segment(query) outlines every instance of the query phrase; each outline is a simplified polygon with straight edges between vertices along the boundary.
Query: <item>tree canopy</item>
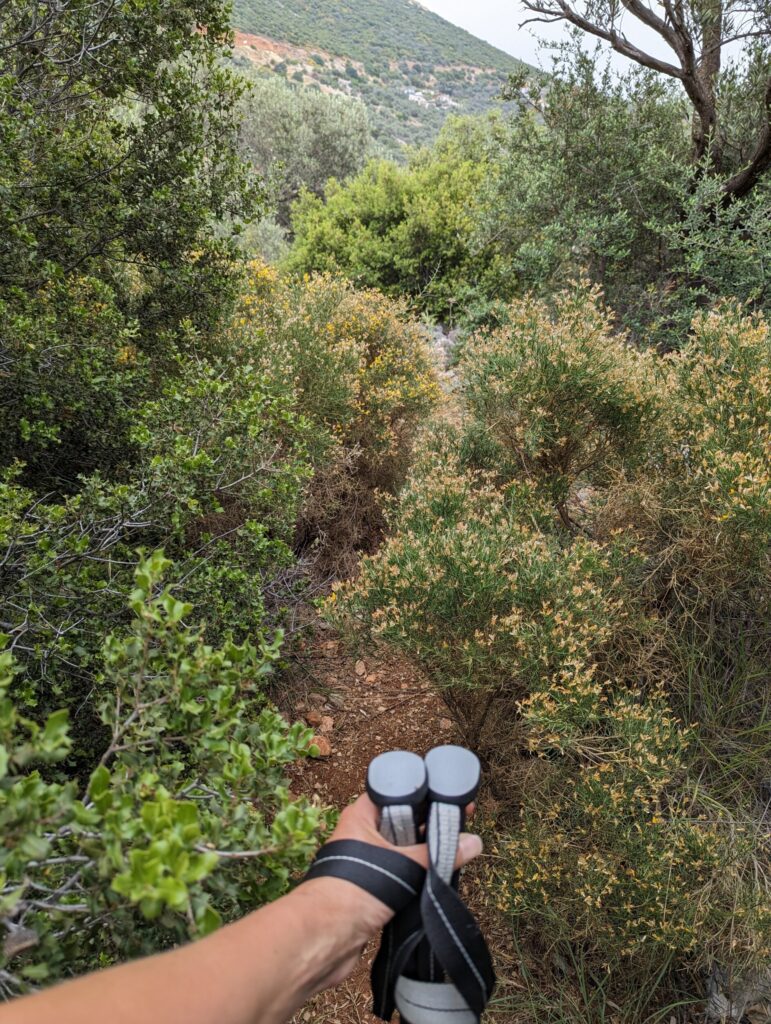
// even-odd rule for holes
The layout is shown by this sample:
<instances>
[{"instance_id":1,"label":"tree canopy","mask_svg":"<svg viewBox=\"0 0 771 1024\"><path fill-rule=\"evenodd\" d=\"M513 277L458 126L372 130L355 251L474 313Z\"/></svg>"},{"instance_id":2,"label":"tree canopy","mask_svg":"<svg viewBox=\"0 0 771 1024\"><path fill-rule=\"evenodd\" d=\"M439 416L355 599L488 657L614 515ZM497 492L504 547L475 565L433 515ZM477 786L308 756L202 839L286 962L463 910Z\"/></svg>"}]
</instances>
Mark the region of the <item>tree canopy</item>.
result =
<instances>
[{"instance_id":1,"label":"tree canopy","mask_svg":"<svg viewBox=\"0 0 771 1024\"><path fill-rule=\"evenodd\" d=\"M722 188L725 198L745 196L759 181L771 164L771 12L768 0L657 0L650 3L640 0L523 0L525 8L534 14L528 22L565 22L610 44L620 55L678 82L692 105L692 149L694 161L705 161L711 170L723 176ZM647 30L657 36L665 55L641 42L640 36ZM730 117L731 106L744 105L744 117ZM740 43L743 51L738 59L731 52Z\"/></svg>"}]
</instances>

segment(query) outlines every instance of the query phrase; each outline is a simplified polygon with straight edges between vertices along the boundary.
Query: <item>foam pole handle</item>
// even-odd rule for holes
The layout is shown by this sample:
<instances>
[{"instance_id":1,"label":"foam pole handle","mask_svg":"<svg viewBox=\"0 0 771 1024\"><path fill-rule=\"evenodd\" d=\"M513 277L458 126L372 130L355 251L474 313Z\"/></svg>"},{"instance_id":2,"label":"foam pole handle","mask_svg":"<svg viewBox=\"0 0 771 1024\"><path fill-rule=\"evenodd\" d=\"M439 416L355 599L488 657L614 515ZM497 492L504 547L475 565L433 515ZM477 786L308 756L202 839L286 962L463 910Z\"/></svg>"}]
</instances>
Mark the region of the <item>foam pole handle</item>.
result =
<instances>
[{"instance_id":1,"label":"foam pole handle","mask_svg":"<svg viewBox=\"0 0 771 1024\"><path fill-rule=\"evenodd\" d=\"M390 751L377 756L370 764L367 776L367 793L380 810L380 821L379 830L382 836L397 846L411 845L419 841L419 830L426 818L427 775L425 763L418 755L405 751Z\"/></svg>"},{"instance_id":2,"label":"foam pole handle","mask_svg":"<svg viewBox=\"0 0 771 1024\"><path fill-rule=\"evenodd\" d=\"M481 766L478 758L471 750L455 745L445 745L432 749L426 756L425 761L428 778L428 800L430 804L444 804L458 807L460 814L460 832L465 828L466 806L474 801L477 795L481 776ZM457 889L459 874L455 872L452 878L452 884Z\"/></svg>"}]
</instances>

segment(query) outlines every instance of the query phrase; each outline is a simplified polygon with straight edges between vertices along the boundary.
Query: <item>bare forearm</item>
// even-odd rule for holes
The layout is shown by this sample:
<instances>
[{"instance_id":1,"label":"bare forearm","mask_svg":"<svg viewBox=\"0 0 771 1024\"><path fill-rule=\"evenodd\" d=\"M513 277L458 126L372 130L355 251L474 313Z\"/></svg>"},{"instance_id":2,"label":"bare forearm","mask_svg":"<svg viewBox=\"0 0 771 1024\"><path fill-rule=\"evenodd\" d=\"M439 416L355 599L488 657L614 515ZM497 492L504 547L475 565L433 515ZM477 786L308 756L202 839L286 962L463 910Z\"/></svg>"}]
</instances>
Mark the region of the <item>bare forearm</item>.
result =
<instances>
[{"instance_id":1,"label":"bare forearm","mask_svg":"<svg viewBox=\"0 0 771 1024\"><path fill-rule=\"evenodd\" d=\"M318 990L335 981L358 951L362 941L355 921L345 920L348 883L321 879L223 929L208 938L163 955L98 972L12 1004L0 1010L0 1024L102 1024L106 1018L117 1024L139 1024L156 1020L176 1024L285 1024L295 1010Z\"/></svg>"},{"instance_id":2,"label":"bare forearm","mask_svg":"<svg viewBox=\"0 0 771 1024\"><path fill-rule=\"evenodd\" d=\"M389 921L393 911L358 885L336 878L325 877L308 880L291 894L200 941L171 952L89 975L0 1008L0 1024L105 1024L150 1024L156 1020L165 1024L284 1024L305 1001L321 989L338 984L353 970L363 945ZM365 795L343 811L332 839L353 839L373 845L388 846L377 830L378 810ZM481 852L481 843L476 836L461 836L456 864L458 868ZM426 844L401 849L425 867Z\"/></svg>"}]
</instances>

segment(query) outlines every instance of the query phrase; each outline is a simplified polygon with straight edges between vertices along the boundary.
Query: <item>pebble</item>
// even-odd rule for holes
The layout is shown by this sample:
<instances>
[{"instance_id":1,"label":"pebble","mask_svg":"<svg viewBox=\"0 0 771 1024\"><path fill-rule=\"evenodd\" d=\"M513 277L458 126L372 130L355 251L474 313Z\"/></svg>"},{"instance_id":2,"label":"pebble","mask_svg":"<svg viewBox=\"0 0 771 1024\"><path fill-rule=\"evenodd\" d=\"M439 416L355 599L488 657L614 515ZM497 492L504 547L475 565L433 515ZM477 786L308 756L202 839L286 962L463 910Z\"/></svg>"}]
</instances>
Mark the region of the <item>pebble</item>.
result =
<instances>
[{"instance_id":1,"label":"pebble","mask_svg":"<svg viewBox=\"0 0 771 1024\"><path fill-rule=\"evenodd\" d=\"M331 756L332 752L331 742L324 735L315 735L312 741L318 752L314 756L318 758L325 758Z\"/></svg>"}]
</instances>

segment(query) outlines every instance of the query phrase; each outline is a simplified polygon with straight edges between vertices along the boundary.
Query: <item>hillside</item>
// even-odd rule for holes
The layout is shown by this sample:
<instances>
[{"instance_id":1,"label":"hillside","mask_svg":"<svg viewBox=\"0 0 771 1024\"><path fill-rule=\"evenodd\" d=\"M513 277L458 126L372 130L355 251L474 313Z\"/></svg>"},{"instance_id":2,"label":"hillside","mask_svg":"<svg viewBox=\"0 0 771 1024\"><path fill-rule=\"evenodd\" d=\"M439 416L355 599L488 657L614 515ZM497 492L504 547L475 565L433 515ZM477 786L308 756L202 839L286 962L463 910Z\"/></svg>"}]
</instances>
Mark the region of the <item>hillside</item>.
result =
<instances>
[{"instance_id":1,"label":"hillside","mask_svg":"<svg viewBox=\"0 0 771 1024\"><path fill-rule=\"evenodd\" d=\"M360 97L368 106L375 138L386 151L397 152L404 146L431 141L449 113L479 113L493 106L508 75L522 66L520 62L410 0L298 0L283 3L270 0L235 0L233 18L236 31L236 61L265 73L274 73L308 87Z\"/></svg>"}]
</instances>

